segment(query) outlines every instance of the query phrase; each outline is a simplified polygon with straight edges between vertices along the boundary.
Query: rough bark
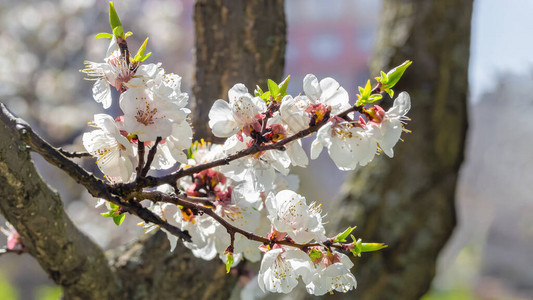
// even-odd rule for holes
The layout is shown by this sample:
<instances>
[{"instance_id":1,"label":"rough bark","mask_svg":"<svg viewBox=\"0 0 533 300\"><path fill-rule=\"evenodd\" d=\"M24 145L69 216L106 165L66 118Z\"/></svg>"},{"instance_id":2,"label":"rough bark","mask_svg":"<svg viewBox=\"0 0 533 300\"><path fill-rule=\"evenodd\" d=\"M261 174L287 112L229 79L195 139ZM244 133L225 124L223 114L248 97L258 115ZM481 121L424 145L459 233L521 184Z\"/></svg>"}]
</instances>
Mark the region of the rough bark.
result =
<instances>
[{"instance_id":1,"label":"rough bark","mask_svg":"<svg viewBox=\"0 0 533 300\"><path fill-rule=\"evenodd\" d=\"M195 4L194 18L195 22L196 71L195 75L194 98L192 105L193 111L192 118L196 137L212 140L212 135L207 123L209 110L213 102L217 99L227 99L227 91L235 84L239 82L245 84L252 94L257 84L265 88L268 77L279 82L283 74L286 39L286 25L283 0L198 0Z\"/></svg>"},{"instance_id":2,"label":"rough bark","mask_svg":"<svg viewBox=\"0 0 533 300\"><path fill-rule=\"evenodd\" d=\"M30 254L35 257L42 267L57 284L63 287L66 299L109 299L114 297L119 287L118 281L108 265L107 260L102 250L85 235L76 228L65 212L59 195L44 182L35 169L26 145L16 138L12 133L13 123L7 123L3 118L0 124L0 195L0 210L2 214L17 230L21 236Z\"/></svg>"},{"instance_id":3,"label":"rough bark","mask_svg":"<svg viewBox=\"0 0 533 300\"><path fill-rule=\"evenodd\" d=\"M115 250L116 258L113 263L118 277L122 279L124 287L122 297L126 299L213 299L228 299L236 281L236 277L226 273L225 266L217 260L213 261L207 261L194 257L191 251L179 243L174 251L170 253L169 244L166 236L163 232L159 231L146 239L140 240L128 246Z\"/></svg>"},{"instance_id":4,"label":"rough bark","mask_svg":"<svg viewBox=\"0 0 533 300\"><path fill-rule=\"evenodd\" d=\"M409 91L412 101L412 108L408 116L413 120L406 125L413 133L402 135L405 142L396 145L394 160L382 155L368 166L363 168L347 181L340 206L343 208L339 227L344 228L349 225L358 225L357 235L368 241L385 242L390 247L382 251L364 256L356 261L355 271L359 285L354 295L363 299L417 299L427 291L434 275L437 255L448 239L456 223L454 201L456 182L463 155L467 123L467 106L468 70L472 0L453 0L447 1L429 0L384 0L381 29L372 66L373 74L400 64L407 59L414 61L395 91Z\"/></svg>"}]
</instances>

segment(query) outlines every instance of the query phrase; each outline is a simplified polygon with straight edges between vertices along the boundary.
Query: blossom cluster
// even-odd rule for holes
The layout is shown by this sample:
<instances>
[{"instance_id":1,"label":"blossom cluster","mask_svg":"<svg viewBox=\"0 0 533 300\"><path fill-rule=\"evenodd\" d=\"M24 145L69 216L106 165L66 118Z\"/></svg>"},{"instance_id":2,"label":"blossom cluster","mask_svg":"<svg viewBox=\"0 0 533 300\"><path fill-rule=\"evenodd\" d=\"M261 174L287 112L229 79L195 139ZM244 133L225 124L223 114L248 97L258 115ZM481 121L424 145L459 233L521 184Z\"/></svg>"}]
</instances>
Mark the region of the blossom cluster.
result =
<instances>
[{"instance_id":1,"label":"blossom cluster","mask_svg":"<svg viewBox=\"0 0 533 300\"><path fill-rule=\"evenodd\" d=\"M112 184L139 182L150 170L165 170L178 167L178 171L198 169L189 176L178 177L170 184L159 185L156 191L181 202L164 202L146 198L152 202L148 208L166 222L188 233L192 239L183 243L195 256L208 260L218 257L225 262L228 270L243 260L261 263L258 278L259 287L264 291L288 293L302 280L310 294L319 295L334 291L346 292L356 287L356 279L349 269L354 265L345 253L359 254L384 248L383 244L364 244L359 240L345 241L354 228L330 237L326 233L321 206L297 193L299 178L289 173L292 166L307 167L309 159L300 139L317 132L310 151L310 159L316 159L324 147L339 170L352 170L369 163L381 151L392 158L394 147L401 137L410 107L409 94L401 92L387 111L372 102L380 99L383 92L393 95L392 88L409 64L403 65L380 77L376 88L371 89L370 82L359 92L357 103L351 104L348 92L333 78L319 79L310 73L303 79L303 93L293 97L286 92L290 77L278 84L270 80L266 93L258 86L252 94L242 83L235 84L228 92L228 98L216 100L209 112L209 126L215 136L227 139L221 144L211 144L202 140L193 142L193 133L188 121L188 95L181 90L181 76L164 71L160 63L143 63L151 54L144 54L146 41L134 57L130 54L121 24L111 2L110 7L110 21L113 34L99 34L111 40L103 62L86 62L85 75L94 81L93 98L105 108L113 106L113 87L119 95L120 115L96 114L90 125L95 129L83 135L83 143L87 151L95 157L98 167ZM113 217L118 226L125 214L117 204L108 204L109 212L102 215ZM173 250L178 238L166 230ZM159 227L153 224L142 223L148 232ZM223 161L213 166L208 164Z\"/></svg>"}]
</instances>

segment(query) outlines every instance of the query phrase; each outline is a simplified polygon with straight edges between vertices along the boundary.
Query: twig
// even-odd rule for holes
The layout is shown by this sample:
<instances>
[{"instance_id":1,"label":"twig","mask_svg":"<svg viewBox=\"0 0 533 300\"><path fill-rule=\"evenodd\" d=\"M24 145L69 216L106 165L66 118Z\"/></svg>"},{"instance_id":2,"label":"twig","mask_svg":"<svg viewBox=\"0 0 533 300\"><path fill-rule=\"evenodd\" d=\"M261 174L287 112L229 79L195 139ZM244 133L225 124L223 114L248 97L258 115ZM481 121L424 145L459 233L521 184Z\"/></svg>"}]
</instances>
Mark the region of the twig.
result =
<instances>
[{"instance_id":1,"label":"twig","mask_svg":"<svg viewBox=\"0 0 533 300\"><path fill-rule=\"evenodd\" d=\"M139 139L137 144L138 146L138 165L136 169L136 174L137 172L136 179L137 180L143 177L142 173L144 165L144 160L145 146L143 141L142 143Z\"/></svg>"},{"instance_id":2,"label":"twig","mask_svg":"<svg viewBox=\"0 0 533 300\"><path fill-rule=\"evenodd\" d=\"M141 177L145 177L148 172L153 161L156 153L158 144L160 143L162 139L161 137L157 137L155 143L149 151L145 165L141 173Z\"/></svg>"},{"instance_id":3,"label":"twig","mask_svg":"<svg viewBox=\"0 0 533 300\"><path fill-rule=\"evenodd\" d=\"M223 226L228 232L232 236L234 236L236 232L251 240L257 241L266 244L276 244L294 247L304 249L311 247L320 246L322 245L319 243L309 243L301 244L286 240L279 241L271 240L265 237L260 236L256 234L242 229L231 224L212 209L203 205L188 201L189 197L184 195L172 196L156 191L152 191L148 192L139 193L137 197L144 199L148 199L154 202L164 202L182 206L185 208L189 208L194 211L198 211L210 216ZM339 249L343 249L342 244L333 244L330 246Z\"/></svg>"},{"instance_id":4,"label":"twig","mask_svg":"<svg viewBox=\"0 0 533 300\"><path fill-rule=\"evenodd\" d=\"M71 158L80 158L87 157L91 157L93 156L89 153L85 152L70 152L63 149L59 147L60 148L56 148L58 151L59 152L65 156Z\"/></svg>"}]
</instances>

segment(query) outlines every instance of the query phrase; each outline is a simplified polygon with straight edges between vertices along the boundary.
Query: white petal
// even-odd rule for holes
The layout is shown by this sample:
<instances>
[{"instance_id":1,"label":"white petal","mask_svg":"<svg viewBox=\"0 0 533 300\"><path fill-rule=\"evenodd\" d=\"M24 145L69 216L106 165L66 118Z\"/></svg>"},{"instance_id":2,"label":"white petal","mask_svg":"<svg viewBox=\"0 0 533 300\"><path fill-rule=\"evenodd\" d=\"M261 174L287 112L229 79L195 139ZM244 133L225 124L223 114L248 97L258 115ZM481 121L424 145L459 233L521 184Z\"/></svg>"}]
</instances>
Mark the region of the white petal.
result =
<instances>
[{"instance_id":1,"label":"white petal","mask_svg":"<svg viewBox=\"0 0 533 300\"><path fill-rule=\"evenodd\" d=\"M401 92L397 98L395 100L392 108L391 108L387 111L387 115L396 116L404 116L410 110L411 106L410 97L408 93L406 92Z\"/></svg>"},{"instance_id":2,"label":"white petal","mask_svg":"<svg viewBox=\"0 0 533 300\"><path fill-rule=\"evenodd\" d=\"M233 117L233 112L228 102L220 99L215 101L209 113L209 125L212 130L214 135L218 137L228 137L236 133L240 129L235 121Z\"/></svg>"},{"instance_id":3,"label":"white petal","mask_svg":"<svg viewBox=\"0 0 533 300\"><path fill-rule=\"evenodd\" d=\"M320 97L322 93L322 91L317 78L314 74L308 74L304 77L303 82L303 88L304 92L310 99L313 103L317 103L316 102Z\"/></svg>"},{"instance_id":4,"label":"white petal","mask_svg":"<svg viewBox=\"0 0 533 300\"><path fill-rule=\"evenodd\" d=\"M112 102L112 98L111 94L110 87L105 78L102 78L97 80L94 84L92 89L93 95L94 98L97 103L102 103L104 109L106 109L110 107Z\"/></svg>"}]
</instances>

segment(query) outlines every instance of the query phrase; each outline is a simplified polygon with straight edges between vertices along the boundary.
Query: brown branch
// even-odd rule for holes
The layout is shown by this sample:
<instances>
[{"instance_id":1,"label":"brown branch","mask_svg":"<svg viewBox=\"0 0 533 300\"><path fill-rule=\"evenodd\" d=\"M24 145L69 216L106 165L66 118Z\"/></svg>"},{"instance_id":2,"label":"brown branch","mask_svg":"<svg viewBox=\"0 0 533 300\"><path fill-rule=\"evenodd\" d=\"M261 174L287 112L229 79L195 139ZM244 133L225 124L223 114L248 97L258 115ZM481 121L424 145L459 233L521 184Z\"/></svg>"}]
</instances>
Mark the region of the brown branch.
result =
<instances>
[{"instance_id":1,"label":"brown branch","mask_svg":"<svg viewBox=\"0 0 533 300\"><path fill-rule=\"evenodd\" d=\"M308 243L300 244L289 240L275 241L240 228L233 225L216 213L213 209L191 201L189 200L197 201L199 197L191 197L184 195L173 196L156 191L150 191L148 192L143 192L136 195L139 199L147 199L156 202L163 202L178 205L198 211L210 216L223 226L231 236L234 236L236 232L251 240L257 241L269 245L276 244L299 248L300 249L304 249L317 246L323 246L319 243ZM343 248L342 244L331 244L330 247L342 250ZM206 197L205 200L209 200Z\"/></svg>"},{"instance_id":2,"label":"brown branch","mask_svg":"<svg viewBox=\"0 0 533 300\"><path fill-rule=\"evenodd\" d=\"M85 152L73 152L67 151L59 147L60 148L56 148L58 152L69 158L80 158L87 157L91 157L93 156L89 153Z\"/></svg>"},{"instance_id":3,"label":"brown branch","mask_svg":"<svg viewBox=\"0 0 533 300\"><path fill-rule=\"evenodd\" d=\"M156 153L158 144L160 143L162 139L161 137L157 137L155 142L151 149L149 151L145 165L141 173L141 177L145 177L148 172L153 161Z\"/></svg>"},{"instance_id":4,"label":"brown branch","mask_svg":"<svg viewBox=\"0 0 533 300\"><path fill-rule=\"evenodd\" d=\"M144 161L145 147L144 142L141 142L139 139L137 144L138 146L138 165L136 168L136 180L143 177L142 174L144 165Z\"/></svg>"},{"instance_id":5,"label":"brown branch","mask_svg":"<svg viewBox=\"0 0 533 300\"><path fill-rule=\"evenodd\" d=\"M137 216L143 220L160 226L177 236L187 241L190 241L190 236L187 232L167 223L158 216L146 208L142 207L139 203L120 199L109 184L89 173L79 165L70 160L36 134L26 122L13 116L7 109L4 104L0 103L0 119L9 129L14 136L29 146L31 150L41 155L47 161L51 164L59 168L66 173L78 183L84 186L93 197L102 198L120 206L124 211Z\"/></svg>"}]
</instances>

